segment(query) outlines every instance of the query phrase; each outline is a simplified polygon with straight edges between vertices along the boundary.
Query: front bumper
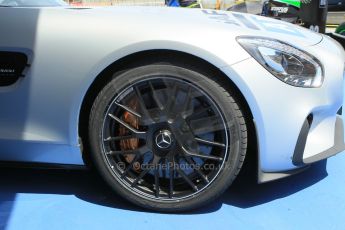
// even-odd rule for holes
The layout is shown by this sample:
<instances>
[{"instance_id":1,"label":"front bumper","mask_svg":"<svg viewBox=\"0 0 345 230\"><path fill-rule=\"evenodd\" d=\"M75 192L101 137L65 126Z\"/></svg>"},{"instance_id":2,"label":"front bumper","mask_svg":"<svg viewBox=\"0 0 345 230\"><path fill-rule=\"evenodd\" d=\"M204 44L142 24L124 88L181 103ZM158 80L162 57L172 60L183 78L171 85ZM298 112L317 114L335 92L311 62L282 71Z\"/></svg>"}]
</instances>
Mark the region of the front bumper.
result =
<instances>
[{"instance_id":1,"label":"front bumper","mask_svg":"<svg viewBox=\"0 0 345 230\"><path fill-rule=\"evenodd\" d=\"M318 58L324 66L325 72L325 79L321 88L299 88L285 84L272 75L252 58L222 69L238 87L246 99L251 110L256 128L258 147L259 171L264 181L276 179L290 175L314 162L334 155L344 150L343 126L341 117L336 114L343 103L343 81L345 57L344 53L339 44L326 37L319 45L303 48L308 52ZM305 121L309 122L306 130Z\"/></svg>"},{"instance_id":2,"label":"front bumper","mask_svg":"<svg viewBox=\"0 0 345 230\"><path fill-rule=\"evenodd\" d=\"M338 116L336 119L335 127L334 144L332 147L324 151L309 157L304 157L304 152L305 154L304 147L305 141L307 137L305 139L304 135L308 135L309 129L309 125L304 125L301 131L295 150L303 150L301 151L295 151L293 158L293 163L300 167L293 170L284 171L278 172L265 172L259 169L258 172L258 182L263 183L287 177L301 172L309 168L308 166L311 164L333 156L345 150L344 135L344 126L342 117Z\"/></svg>"}]
</instances>

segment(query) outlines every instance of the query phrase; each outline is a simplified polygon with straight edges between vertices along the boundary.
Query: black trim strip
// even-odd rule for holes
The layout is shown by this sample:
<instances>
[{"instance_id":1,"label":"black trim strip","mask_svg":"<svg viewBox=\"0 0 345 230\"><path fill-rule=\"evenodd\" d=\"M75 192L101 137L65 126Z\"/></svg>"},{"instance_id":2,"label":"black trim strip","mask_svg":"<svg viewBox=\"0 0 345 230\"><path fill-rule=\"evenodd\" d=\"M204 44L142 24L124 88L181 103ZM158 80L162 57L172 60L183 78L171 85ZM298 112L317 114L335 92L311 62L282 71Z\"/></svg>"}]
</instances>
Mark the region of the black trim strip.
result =
<instances>
[{"instance_id":1,"label":"black trim strip","mask_svg":"<svg viewBox=\"0 0 345 230\"><path fill-rule=\"evenodd\" d=\"M24 162L4 161L0 161L0 167L9 168L28 168L47 169L51 169L70 170L84 170L88 169L87 166L83 165L63 164L48 163L32 162Z\"/></svg>"},{"instance_id":2,"label":"black trim strip","mask_svg":"<svg viewBox=\"0 0 345 230\"><path fill-rule=\"evenodd\" d=\"M287 171L275 172L264 172L260 170L259 169L258 176L258 183L264 183L281 179L297 174L302 172L309 168L309 166L308 165L303 167Z\"/></svg>"},{"instance_id":3,"label":"black trim strip","mask_svg":"<svg viewBox=\"0 0 345 230\"><path fill-rule=\"evenodd\" d=\"M304 165L303 160L303 156L306 144L307 139L309 132L311 124L311 119L309 119L307 118L304 122L301 129L296 145L293 156L292 161L295 166L300 166Z\"/></svg>"}]
</instances>

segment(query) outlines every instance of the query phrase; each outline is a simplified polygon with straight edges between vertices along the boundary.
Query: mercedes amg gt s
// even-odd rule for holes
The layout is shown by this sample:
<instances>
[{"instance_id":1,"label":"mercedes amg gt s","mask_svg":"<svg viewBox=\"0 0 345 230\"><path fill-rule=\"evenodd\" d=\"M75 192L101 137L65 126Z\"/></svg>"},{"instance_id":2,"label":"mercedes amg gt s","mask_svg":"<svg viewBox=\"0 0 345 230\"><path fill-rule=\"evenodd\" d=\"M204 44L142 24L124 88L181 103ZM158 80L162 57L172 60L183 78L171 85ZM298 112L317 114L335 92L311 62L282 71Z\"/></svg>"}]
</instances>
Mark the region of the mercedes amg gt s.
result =
<instances>
[{"instance_id":1,"label":"mercedes amg gt s","mask_svg":"<svg viewBox=\"0 0 345 230\"><path fill-rule=\"evenodd\" d=\"M197 208L210 202L224 192L238 175L244 162L250 156L257 156L258 181L262 183L291 175L304 169L314 162L330 157L344 150L343 119L338 113L343 101L343 86L345 55L341 46L331 38L284 22L259 16L211 10L139 7L72 8L57 0L0 0L0 161L75 166L92 165L113 190L126 199L140 206L160 211L180 211Z\"/></svg>"}]
</instances>

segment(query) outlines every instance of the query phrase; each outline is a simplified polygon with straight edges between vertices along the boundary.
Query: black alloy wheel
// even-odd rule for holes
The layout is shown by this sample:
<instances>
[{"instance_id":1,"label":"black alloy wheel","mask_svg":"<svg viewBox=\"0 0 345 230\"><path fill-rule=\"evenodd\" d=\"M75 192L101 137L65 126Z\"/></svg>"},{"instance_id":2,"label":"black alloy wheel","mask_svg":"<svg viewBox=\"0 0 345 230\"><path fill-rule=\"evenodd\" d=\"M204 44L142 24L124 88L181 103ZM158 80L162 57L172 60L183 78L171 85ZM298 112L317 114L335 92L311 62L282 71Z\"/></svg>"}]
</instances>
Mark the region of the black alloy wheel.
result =
<instances>
[{"instance_id":1,"label":"black alloy wheel","mask_svg":"<svg viewBox=\"0 0 345 230\"><path fill-rule=\"evenodd\" d=\"M89 137L95 163L101 174L112 188L125 198L144 207L162 211L180 211L198 207L215 198L229 186L238 173L244 160L246 149L246 126L241 111L235 101L223 88L206 76L185 68L171 65L148 65L131 69L120 74L114 74L113 80L102 90L95 101L91 112L89 130Z\"/></svg>"}]
</instances>

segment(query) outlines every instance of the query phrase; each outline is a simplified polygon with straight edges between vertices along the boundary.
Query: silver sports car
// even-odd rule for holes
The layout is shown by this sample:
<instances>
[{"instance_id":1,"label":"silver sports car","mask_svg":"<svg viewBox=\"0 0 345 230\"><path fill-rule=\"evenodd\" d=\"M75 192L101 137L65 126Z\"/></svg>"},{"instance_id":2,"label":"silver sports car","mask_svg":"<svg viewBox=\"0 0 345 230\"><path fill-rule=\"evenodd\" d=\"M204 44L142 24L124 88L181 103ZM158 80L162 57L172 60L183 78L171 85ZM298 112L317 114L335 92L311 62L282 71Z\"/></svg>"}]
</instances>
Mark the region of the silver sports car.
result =
<instances>
[{"instance_id":1,"label":"silver sports car","mask_svg":"<svg viewBox=\"0 0 345 230\"><path fill-rule=\"evenodd\" d=\"M144 207L162 211L180 211L195 208L213 200L229 187L240 171L245 160L257 157L258 182L274 180L299 172L314 162L327 158L344 150L343 121L339 114L343 99L343 86L345 55L342 47L329 37L284 22L253 15L210 10L138 7L72 8L57 0L0 0L0 161L62 165L71 167L88 165L95 168L112 189L130 201Z\"/></svg>"}]
</instances>

